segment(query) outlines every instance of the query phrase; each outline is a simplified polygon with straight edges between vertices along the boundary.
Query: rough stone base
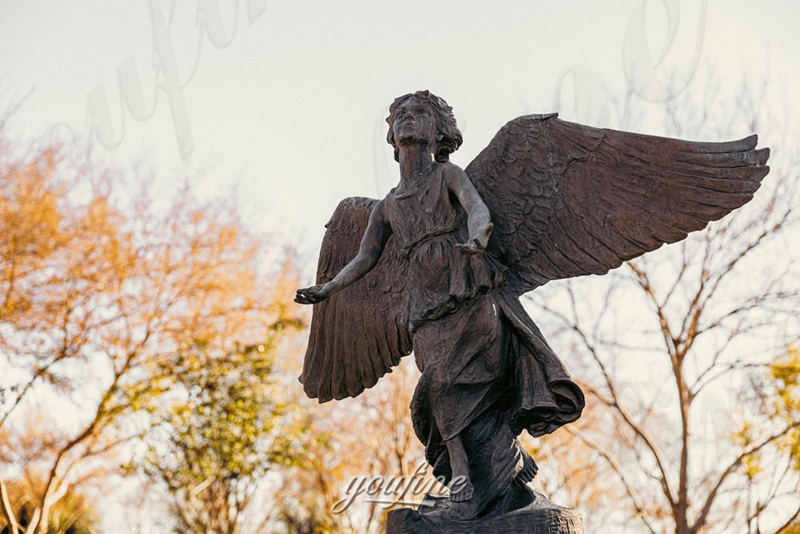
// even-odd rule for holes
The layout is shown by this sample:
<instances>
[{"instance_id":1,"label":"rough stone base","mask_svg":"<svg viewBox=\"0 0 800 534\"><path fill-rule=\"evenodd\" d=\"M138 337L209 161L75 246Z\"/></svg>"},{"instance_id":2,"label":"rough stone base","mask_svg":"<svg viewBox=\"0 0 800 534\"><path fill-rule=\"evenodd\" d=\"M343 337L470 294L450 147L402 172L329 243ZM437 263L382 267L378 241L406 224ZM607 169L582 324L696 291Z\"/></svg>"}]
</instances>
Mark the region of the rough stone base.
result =
<instances>
[{"instance_id":1,"label":"rough stone base","mask_svg":"<svg viewBox=\"0 0 800 534\"><path fill-rule=\"evenodd\" d=\"M439 516L438 511L446 506L446 500L433 507L426 507L424 514L408 508L388 512L386 534L504 534L508 533L525 534L584 534L583 521L581 515L576 511L556 505L537 492L534 501L526 507L491 518L466 521L447 520L445 516Z\"/></svg>"}]
</instances>

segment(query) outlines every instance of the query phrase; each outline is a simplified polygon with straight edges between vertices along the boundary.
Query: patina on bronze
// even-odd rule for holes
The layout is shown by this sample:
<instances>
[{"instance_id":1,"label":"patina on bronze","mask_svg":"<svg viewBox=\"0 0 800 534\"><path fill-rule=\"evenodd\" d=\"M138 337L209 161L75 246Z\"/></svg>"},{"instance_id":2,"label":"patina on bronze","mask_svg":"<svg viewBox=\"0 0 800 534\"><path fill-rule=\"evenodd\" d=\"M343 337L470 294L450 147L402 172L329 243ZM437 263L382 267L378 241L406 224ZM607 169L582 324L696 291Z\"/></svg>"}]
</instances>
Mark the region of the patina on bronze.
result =
<instances>
[{"instance_id":1,"label":"patina on bronze","mask_svg":"<svg viewBox=\"0 0 800 534\"><path fill-rule=\"evenodd\" d=\"M339 204L327 226L318 266L317 285L297 291L296 302L315 305L301 381L308 396L323 402L360 395L413 350L421 376L411 404L412 422L436 476L463 481L447 500L407 521L435 524L499 521L541 501L527 485L536 475L537 465L516 438L524 430L539 437L579 418L585 398L520 303L519 296L553 280L607 272L627 260L681 239L748 202L768 172L769 149L756 149L757 136L724 143L693 142L594 128L560 120L556 114L524 116L510 121L464 171L448 159L463 141L451 108L444 100L424 90L397 98L390 108L388 137L400 167L400 183L382 200L349 197Z\"/></svg>"}]
</instances>

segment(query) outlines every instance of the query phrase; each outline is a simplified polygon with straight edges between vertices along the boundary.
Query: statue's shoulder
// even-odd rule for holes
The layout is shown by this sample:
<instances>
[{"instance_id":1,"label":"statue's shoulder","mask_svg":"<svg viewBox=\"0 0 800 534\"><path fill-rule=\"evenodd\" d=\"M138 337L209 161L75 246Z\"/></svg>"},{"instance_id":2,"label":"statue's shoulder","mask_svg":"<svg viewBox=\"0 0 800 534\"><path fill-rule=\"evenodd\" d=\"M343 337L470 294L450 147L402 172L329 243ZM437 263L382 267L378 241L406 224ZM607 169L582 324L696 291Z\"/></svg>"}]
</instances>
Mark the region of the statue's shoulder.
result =
<instances>
[{"instance_id":1,"label":"statue's shoulder","mask_svg":"<svg viewBox=\"0 0 800 534\"><path fill-rule=\"evenodd\" d=\"M463 172L463 168L458 165L449 161L445 162L437 163L440 167L440 172L444 173L457 172Z\"/></svg>"},{"instance_id":2,"label":"statue's shoulder","mask_svg":"<svg viewBox=\"0 0 800 534\"><path fill-rule=\"evenodd\" d=\"M383 210L386 205L390 204L395 201L397 193L397 187L393 187L375 206L376 210L380 206Z\"/></svg>"},{"instance_id":3,"label":"statue's shoulder","mask_svg":"<svg viewBox=\"0 0 800 534\"><path fill-rule=\"evenodd\" d=\"M440 167L437 173L438 179L445 184L452 186L453 184L457 184L461 179L467 176L463 168L458 165L448 161L448 162L439 163Z\"/></svg>"}]
</instances>

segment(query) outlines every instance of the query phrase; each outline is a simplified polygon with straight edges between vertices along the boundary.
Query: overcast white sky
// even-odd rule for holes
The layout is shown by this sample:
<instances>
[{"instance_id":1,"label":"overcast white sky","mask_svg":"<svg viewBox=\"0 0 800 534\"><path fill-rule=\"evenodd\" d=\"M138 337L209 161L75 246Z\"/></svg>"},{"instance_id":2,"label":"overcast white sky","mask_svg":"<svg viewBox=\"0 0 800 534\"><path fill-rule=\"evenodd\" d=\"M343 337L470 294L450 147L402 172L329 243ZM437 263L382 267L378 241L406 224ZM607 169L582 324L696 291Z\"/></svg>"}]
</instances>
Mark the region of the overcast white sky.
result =
<instances>
[{"instance_id":1,"label":"overcast white sky","mask_svg":"<svg viewBox=\"0 0 800 534\"><path fill-rule=\"evenodd\" d=\"M352 195L383 196L398 175L384 138L386 109L395 96L426 87L452 104L465 136L465 145L452 159L464 167L504 122L526 113L560 111L563 119L615 127L619 119L606 106L605 86L610 98L621 98L627 86L624 63L626 57L642 79L663 54L655 76L676 70L689 81L696 58L702 70L713 64L733 87L745 77L768 77L772 87L800 100L800 3L788 1L709 0L523 1L466 1L420 2L245 0L238 2L217 1L110 1L4 0L0 5L0 102L7 104L30 93L14 121L15 131L29 138L48 138L54 124L67 125L56 130L60 140L74 135L80 145L93 138L100 157L122 168L143 157L159 172L165 192L178 176L188 176L203 195L222 194L238 186L248 221L310 251L322 237L323 225L340 199ZM135 119L121 101L120 85L130 97L140 88L144 120ZM109 118L99 140L89 132L87 116L101 117L104 90ZM656 76L643 90L656 99L663 88ZM198 27L198 19L211 28L216 44ZM645 131L653 126L644 118L630 128ZM570 71L578 76L567 76L558 102L559 81ZM667 47L669 28L674 29L674 41ZM139 80L130 76L134 64Z\"/></svg>"}]
</instances>

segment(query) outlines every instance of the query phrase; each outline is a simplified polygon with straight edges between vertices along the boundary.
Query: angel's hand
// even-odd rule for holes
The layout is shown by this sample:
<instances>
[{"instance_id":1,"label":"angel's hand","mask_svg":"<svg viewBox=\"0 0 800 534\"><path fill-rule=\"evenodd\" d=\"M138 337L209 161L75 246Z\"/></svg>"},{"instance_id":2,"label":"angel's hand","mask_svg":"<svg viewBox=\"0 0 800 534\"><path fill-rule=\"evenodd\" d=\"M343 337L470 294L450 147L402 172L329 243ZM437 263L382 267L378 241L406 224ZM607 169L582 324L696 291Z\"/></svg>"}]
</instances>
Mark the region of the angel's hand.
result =
<instances>
[{"instance_id":1,"label":"angel's hand","mask_svg":"<svg viewBox=\"0 0 800 534\"><path fill-rule=\"evenodd\" d=\"M471 232L469 243L456 245L456 248L465 254L472 255L480 252L486 248L488 244L489 238L493 229L493 224L489 222L484 225L475 233Z\"/></svg>"},{"instance_id":2,"label":"angel's hand","mask_svg":"<svg viewBox=\"0 0 800 534\"><path fill-rule=\"evenodd\" d=\"M297 290L294 301L301 304L314 304L322 301L326 299L330 296L330 291L327 284L320 284L322 285L317 285L307 288Z\"/></svg>"}]
</instances>

